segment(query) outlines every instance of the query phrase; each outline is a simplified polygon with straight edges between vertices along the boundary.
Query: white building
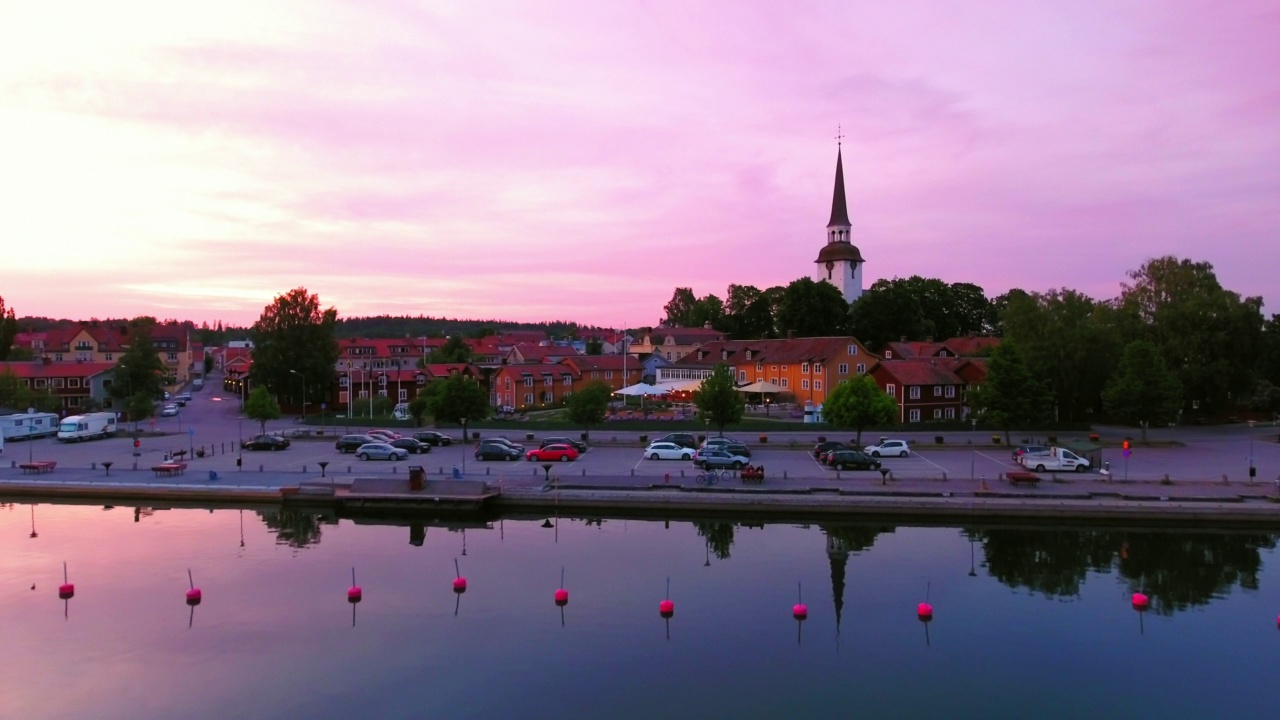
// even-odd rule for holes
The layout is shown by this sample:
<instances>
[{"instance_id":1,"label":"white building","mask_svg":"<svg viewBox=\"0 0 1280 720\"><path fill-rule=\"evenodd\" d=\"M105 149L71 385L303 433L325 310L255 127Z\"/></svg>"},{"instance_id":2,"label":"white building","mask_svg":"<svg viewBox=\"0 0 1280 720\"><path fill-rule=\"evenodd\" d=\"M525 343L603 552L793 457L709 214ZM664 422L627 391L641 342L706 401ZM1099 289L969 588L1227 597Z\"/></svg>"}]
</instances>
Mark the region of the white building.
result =
<instances>
[{"instance_id":1,"label":"white building","mask_svg":"<svg viewBox=\"0 0 1280 720\"><path fill-rule=\"evenodd\" d=\"M840 290L846 302L853 302L862 295L862 267L864 260L857 246L851 244L851 224L848 217L841 152L838 147L836 174L831 214L827 229L826 243L815 261L815 267L812 277L815 281L829 282Z\"/></svg>"}]
</instances>

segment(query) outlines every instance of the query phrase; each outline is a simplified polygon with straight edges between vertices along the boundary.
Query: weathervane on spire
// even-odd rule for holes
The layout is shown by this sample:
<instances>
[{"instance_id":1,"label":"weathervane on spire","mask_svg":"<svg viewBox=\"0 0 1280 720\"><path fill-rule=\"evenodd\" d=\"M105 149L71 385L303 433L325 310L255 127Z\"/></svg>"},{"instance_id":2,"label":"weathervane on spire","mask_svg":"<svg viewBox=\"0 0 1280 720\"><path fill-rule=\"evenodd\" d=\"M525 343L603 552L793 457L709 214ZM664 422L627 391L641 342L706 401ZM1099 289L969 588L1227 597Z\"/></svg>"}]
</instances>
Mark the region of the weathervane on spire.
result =
<instances>
[{"instance_id":1,"label":"weathervane on spire","mask_svg":"<svg viewBox=\"0 0 1280 720\"><path fill-rule=\"evenodd\" d=\"M844 136L842 132L841 126L842 125L838 124L838 129L837 134L835 137L837 140L838 147L842 146L842 140Z\"/></svg>"}]
</instances>

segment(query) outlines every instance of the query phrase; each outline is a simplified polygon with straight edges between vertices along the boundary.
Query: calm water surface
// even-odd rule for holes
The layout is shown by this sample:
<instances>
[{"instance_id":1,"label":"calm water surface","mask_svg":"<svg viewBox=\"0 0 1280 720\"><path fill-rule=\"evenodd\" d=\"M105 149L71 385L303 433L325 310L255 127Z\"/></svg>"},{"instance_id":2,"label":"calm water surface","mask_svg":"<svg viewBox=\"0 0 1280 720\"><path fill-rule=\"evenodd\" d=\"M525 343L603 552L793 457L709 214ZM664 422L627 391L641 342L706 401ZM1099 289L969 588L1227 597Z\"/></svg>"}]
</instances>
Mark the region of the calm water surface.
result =
<instances>
[{"instance_id":1,"label":"calm water surface","mask_svg":"<svg viewBox=\"0 0 1280 720\"><path fill-rule=\"evenodd\" d=\"M1204 533L875 526L863 524L798 526L617 520L502 521L468 528L324 521L295 514L38 505L28 505L0 507L1 716L8 718L656 718L1082 718L1274 718L1280 715L1280 595L1274 535L1254 532ZM77 594L67 604L56 598L65 559ZM193 611L184 602L189 567L205 598ZM802 626L790 618L798 583L811 616ZM345 601L353 565L365 599L354 608ZM1139 587L1153 597L1150 612L1137 614L1128 599ZM563 566L571 601L562 611L552 603ZM658 616L669 576L676 614L668 623ZM465 595L452 592L455 558L470 583ZM914 612L927 595L937 619L925 626Z\"/></svg>"}]
</instances>

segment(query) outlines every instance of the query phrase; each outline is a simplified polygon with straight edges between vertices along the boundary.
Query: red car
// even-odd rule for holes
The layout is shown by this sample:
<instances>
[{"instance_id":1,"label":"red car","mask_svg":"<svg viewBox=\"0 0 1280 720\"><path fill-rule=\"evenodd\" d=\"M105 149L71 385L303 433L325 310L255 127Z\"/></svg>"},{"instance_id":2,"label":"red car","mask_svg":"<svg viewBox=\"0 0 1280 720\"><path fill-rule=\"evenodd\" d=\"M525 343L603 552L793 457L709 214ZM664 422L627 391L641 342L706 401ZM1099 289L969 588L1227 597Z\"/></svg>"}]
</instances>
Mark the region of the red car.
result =
<instances>
[{"instance_id":1,"label":"red car","mask_svg":"<svg viewBox=\"0 0 1280 720\"><path fill-rule=\"evenodd\" d=\"M544 447L531 450L526 453L526 459L531 462L536 461L542 462L549 461L555 461L566 462L577 459L579 455L578 450L572 446L561 444L552 444Z\"/></svg>"}]
</instances>

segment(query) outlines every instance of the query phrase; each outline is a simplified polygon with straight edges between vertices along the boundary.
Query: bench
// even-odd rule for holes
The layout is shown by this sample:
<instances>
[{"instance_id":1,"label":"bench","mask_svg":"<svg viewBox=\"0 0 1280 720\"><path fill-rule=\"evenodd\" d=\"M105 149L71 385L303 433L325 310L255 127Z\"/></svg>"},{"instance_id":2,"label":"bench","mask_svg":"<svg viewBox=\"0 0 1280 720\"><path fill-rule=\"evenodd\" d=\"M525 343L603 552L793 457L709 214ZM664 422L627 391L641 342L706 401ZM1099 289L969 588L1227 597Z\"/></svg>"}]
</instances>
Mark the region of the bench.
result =
<instances>
[{"instance_id":1,"label":"bench","mask_svg":"<svg viewBox=\"0 0 1280 720\"><path fill-rule=\"evenodd\" d=\"M40 474L52 472L56 467L56 461L34 461L36 462L24 463L19 465L24 474Z\"/></svg>"},{"instance_id":2,"label":"bench","mask_svg":"<svg viewBox=\"0 0 1280 720\"><path fill-rule=\"evenodd\" d=\"M1006 479L1013 485L1023 484L1036 485L1040 481L1040 477L1035 473L1023 471L1005 472Z\"/></svg>"},{"instance_id":3,"label":"bench","mask_svg":"<svg viewBox=\"0 0 1280 720\"><path fill-rule=\"evenodd\" d=\"M162 463L151 468L157 477L180 475L184 473L187 468L187 463Z\"/></svg>"},{"instance_id":4,"label":"bench","mask_svg":"<svg viewBox=\"0 0 1280 720\"><path fill-rule=\"evenodd\" d=\"M749 466L740 470L740 476L742 480L743 484L762 484L764 479L764 467L755 467Z\"/></svg>"}]
</instances>

